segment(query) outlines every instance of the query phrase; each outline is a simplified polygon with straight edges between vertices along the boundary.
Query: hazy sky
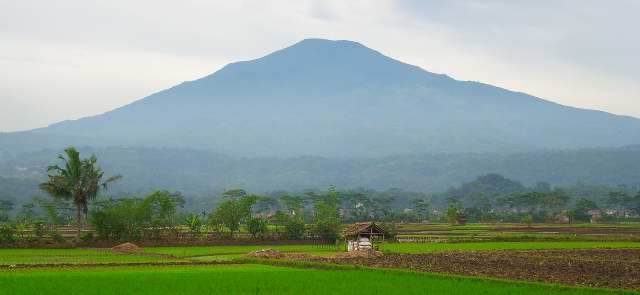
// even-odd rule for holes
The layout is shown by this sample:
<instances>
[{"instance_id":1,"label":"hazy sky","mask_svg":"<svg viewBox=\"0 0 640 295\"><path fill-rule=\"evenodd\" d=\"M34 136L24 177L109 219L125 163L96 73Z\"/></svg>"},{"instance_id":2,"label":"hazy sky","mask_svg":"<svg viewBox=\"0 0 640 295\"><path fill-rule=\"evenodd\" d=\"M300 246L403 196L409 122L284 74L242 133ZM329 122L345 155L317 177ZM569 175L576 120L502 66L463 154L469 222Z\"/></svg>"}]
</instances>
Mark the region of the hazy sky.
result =
<instances>
[{"instance_id":1,"label":"hazy sky","mask_svg":"<svg viewBox=\"0 0 640 295\"><path fill-rule=\"evenodd\" d=\"M13 131L41 127L57 121L102 113L186 80L193 80L211 73L229 62L256 58L306 38L313 37L354 40L399 60L462 80L475 80L527 93L564 104L640 117L640 0L519 1L515 0L487 1L368 0L292 1L134 0L57 0L0 0L0 131Z\"/></svg>"}]
</instances>

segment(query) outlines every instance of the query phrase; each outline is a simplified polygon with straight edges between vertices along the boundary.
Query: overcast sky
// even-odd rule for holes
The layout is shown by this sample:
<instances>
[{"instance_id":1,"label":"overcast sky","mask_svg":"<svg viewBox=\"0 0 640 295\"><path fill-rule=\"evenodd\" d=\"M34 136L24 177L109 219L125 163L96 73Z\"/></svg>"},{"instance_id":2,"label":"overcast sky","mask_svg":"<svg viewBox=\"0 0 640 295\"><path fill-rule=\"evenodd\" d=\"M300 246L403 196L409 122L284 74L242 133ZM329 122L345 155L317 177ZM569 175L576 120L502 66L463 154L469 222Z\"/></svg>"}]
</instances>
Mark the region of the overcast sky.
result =
<instances>
[{"instance_id":1,"label":"overcast sky","mask_svg":"<svg viewBox=\"0 0 640 295\"><path fill-rule=\"evenodd\" d=\"M58 0L0 0L0 131L22 130L45 126L54 122L102 113L183 81L200 78L233 61L254 59L309 37L355 40L392 57L436 73L444 73L460 80L473 80L527 93L563 104L640 117L640 1L632 0L519 1L515 0L487 1L367 0L291 1L189 0L174 1L152 0Z\"/></svg>"}]
</instances>

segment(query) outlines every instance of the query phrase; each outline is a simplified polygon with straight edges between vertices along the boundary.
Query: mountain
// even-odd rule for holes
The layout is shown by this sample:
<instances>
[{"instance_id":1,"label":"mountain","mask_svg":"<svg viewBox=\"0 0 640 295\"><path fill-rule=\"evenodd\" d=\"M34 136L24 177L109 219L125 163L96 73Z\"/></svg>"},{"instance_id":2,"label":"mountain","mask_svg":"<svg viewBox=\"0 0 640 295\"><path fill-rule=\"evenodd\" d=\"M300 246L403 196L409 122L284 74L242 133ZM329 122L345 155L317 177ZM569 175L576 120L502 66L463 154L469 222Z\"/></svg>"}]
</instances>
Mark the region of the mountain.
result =
<instances>
[{"instance_id":1,"label":"mountain","mask_svg":"<svg viewBox=\"0 0 640 295\"><path fill-rule=\"evenodd\" d=\"M9 152L38 150L44 148L59 149L70 145L102 147L111 146L193 148L236 156L291 157L305 155L332 157L375 157L432 153L515 152L545 149L568 149L594 147L615 147L640 143L640 119L564 106L528 95L476 82L460 81L397 61L355 42L308 39L258 59L229 64L211 75L164 90L117 109L97 116L57 123L45 128L22 132L0 134L0 149Z\"/></svg>"}]
</instances>

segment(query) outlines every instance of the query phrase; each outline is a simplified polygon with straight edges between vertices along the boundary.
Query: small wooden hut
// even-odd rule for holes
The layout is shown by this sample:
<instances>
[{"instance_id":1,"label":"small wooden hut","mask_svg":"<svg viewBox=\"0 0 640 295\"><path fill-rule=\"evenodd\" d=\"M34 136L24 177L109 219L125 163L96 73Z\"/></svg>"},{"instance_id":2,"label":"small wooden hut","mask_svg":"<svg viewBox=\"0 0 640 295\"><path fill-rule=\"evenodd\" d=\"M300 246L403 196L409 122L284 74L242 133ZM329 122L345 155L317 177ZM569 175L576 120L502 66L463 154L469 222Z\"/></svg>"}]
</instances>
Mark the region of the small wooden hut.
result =
<instances>
[{"instance_id":1,"label":"small wooden hut","mask_svg":"<svg viewBox=\"0 0 640 295\"><path fill-rule=\"evenodd\" d=\"M347 251L353 251L374 249L373 243L376 241L381 241L385 239L386 231L382 228L373 222L365 222L361 223L356 223L351 225L343 231L343 237L347 243Z\"/></svg>"}]
</instances>

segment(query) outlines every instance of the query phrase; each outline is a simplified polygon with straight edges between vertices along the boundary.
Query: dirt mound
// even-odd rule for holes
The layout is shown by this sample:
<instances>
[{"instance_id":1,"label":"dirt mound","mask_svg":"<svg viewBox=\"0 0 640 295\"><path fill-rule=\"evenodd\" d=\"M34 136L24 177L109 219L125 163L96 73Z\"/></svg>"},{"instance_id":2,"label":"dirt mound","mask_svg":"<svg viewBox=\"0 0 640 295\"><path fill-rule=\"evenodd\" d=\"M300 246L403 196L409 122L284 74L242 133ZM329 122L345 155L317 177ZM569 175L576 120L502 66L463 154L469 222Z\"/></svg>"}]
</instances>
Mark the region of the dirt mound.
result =
<instances>
[{"instance_id":1,"label":"dirt mound","mask_svg":"<svg viewBox=\"0 0 640 295\"><path fill-rule=\"evenodd\" d=\"M339 259L348 258L375 258L384 256L382 252L373 250L374 249L370 249L366 250L361 250L346 252L339 253L334 257Z\"/></svg>"},{"instance_id":2,"label":"dirt mound","mask_svg":"<svg viewBox=\"0 0 640 295\"><path fill-rule=\"evenodd\" d=\"M136 245L128 242L112 247L113 252L114 251L123 252L137 252L139 249L140 248Z\"/></svg>"},{"instance_id":3,"label":"dirt mound","mask_svg":"<svg viewBox=\"0 0 640 295\"><path fill-rule=\"evenodd\" d=\"M282 253L276 250L270 249L263 249L261 250L260 250L248 253L247 256L251 257L262 258L283 258L284 256Z\"/></svg>"},{"instance_id":4,"label":"dirt mound","mask_svg":"<svg viewBox=\"0 0 640 295\"><path fill-rule=\"evenodd\" d=\"M288 259L305 260L316 260L322 258L321 256L316 256L311 254L305 253L285 253L284 256L284 258Z\"/></svg>"}]
</instances>

